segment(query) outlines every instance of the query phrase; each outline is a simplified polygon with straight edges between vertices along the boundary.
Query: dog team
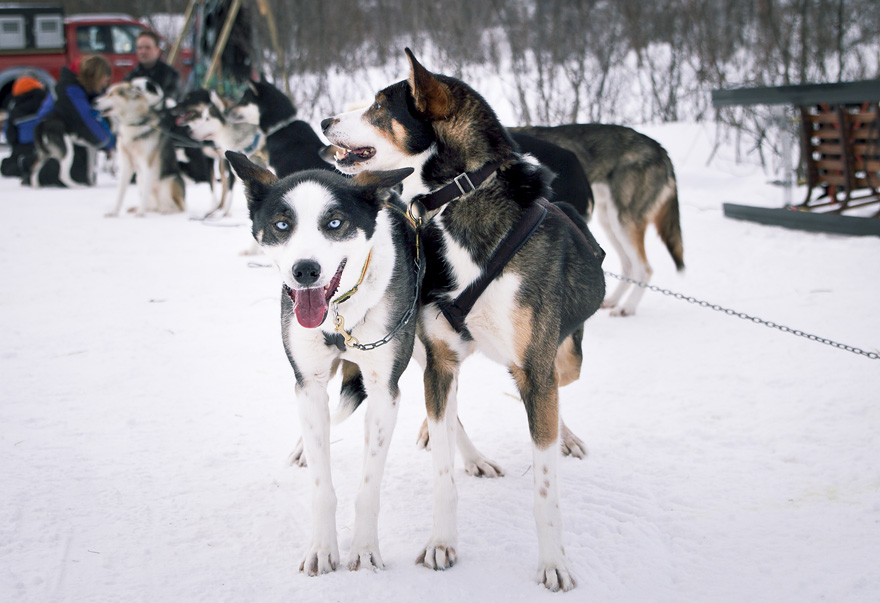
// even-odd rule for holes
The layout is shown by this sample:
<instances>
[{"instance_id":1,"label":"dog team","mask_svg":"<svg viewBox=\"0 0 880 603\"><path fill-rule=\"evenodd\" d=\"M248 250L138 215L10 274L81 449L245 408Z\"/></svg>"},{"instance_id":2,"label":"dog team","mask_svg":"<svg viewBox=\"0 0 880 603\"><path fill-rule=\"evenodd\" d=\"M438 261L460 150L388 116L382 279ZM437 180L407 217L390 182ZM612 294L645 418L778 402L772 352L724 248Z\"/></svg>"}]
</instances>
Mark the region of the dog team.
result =
<instances>
[{"instance_id":1,"label":"dog team","mask_svg":"<svg viewBox=\"0 0 880 603\"><path fill-rule=\"evenodd\" d=\"M408 48L409 74L380 91L368 107L326 118L320 124L325 141L300 119L287 96L264 80L251 82L238 103L230 104L209 91L197 90L169 103L168 84L139 74L96 95L107 83L100 65L84 66L66 85L73 103L94 100L93 127L71 127L65 120L60 96L33 132L35 151L29 183L39 187L41 168L52 157L60 164L59 179L69 187L84 183L70 178L76 145L117 150L119 187L111 216L119 216L131 177L137 179L138 214L184 210L184 176L214 182L213 161L219 162L222 187L213 215L229 214L233 171L243 183L254 239L281 274L282 341L295 376L302 437L292 460L309 468L312 485L312 532L300 569L311 576L334 571L340 563L336 525L336 498L331 479L329 382L338 371L342 375L338 419L349 415L365 402L365 456L347 565L351 569L384 567L377 538L381 480L401 398L399 379L413 357L423 371L427 418L418 441L433 456L433 519L431 533L416 562L440 571L458 562L457 496L454 469L457 446L468 475L501 476L504 470L476 449L458 418L458 377L461 364L477 350L505 367L513 378L526 411L531 440L538 550L537 581L552 590L571 590L576 584L564 551L557 470L559 452L582 458L586 445L561 421L558 389L580 377L584 322L603 306L616 316L634 315L644 289L629 281L648 282L652 273L645 251L645 230L653 223L679 271L684 267L676 178L667 152L655 141L627 127L599 124L504 128L482 95L460 80L428 71ZM607 296L602 266L604 253L586 225L594 214L620 259L625 279ZM179 157L182 142L189 160Z\"/></svg>"}]
</instances>

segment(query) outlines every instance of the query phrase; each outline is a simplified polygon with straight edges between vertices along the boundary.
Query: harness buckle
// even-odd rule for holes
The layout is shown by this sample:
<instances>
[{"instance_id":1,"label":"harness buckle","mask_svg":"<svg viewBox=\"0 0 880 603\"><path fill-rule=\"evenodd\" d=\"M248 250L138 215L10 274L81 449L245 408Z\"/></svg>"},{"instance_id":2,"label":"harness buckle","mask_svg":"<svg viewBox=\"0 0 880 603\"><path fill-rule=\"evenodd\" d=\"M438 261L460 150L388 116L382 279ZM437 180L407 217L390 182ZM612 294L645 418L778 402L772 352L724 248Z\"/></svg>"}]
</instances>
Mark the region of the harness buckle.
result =
<instances>
[{"instance_id":1,"label":"harness buckle","mask_svg":"<svg viewBox=\"0 0 880 603\"><path fill-rule=\"evenodd\" d=\"M469 175L465 172L454 178L453 182L455 183L463 195L476 190L476 188L473 184L469 177ZM470 190L466 190L462 184L462 182L466 182L466 183L470 188Z\"/></svg>"}]
</instances>

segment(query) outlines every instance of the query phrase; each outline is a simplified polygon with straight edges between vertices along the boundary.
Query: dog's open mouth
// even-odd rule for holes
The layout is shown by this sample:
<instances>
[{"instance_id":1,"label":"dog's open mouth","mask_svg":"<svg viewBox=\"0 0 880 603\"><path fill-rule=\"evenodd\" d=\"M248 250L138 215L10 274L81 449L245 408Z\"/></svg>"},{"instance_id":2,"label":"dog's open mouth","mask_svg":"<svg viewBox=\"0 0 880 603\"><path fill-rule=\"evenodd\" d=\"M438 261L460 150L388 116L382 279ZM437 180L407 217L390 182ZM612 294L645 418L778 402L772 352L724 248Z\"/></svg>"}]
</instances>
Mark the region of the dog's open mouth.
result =
<instances>
[{"instance_id":1,"label":"dog's open mouth","mask_svg":"<svg viewBox=\"0 0 880 603\"><path fill-rule=\"evenodd\" d=\"M284 290L293 302L295 316L300 325L306 328L316 328L322 324L327 314L330 300L338 289L343 271L347 260L343 259L333 277L327 285L322 287L304 288L293 289L284 283Z\"/></svg>"},{"instance_id":2,"label":"dog's open mouth","mask_svg":"<svg viewBox=\"0 0 880 603\"><path fill-rule=\"evenodd\" d=\"M350 149L343 147L339 147L334 156L336 163L343 166L350 166L367 160L375 156L377 150L373 147L359 147L354 149Z\"/></svg>"},{"instance_id":3,"label":"dog's open mouth","mask_svg":"<svg viewBox=\"0 0 880 603\"><path fill-rule=\"evenodd\" d=\"M197 117L198 117L199 113L194 111L190 111L178 116L175 121L177 126L182 126L186 125Z\"/></svg>"}]
</instances>

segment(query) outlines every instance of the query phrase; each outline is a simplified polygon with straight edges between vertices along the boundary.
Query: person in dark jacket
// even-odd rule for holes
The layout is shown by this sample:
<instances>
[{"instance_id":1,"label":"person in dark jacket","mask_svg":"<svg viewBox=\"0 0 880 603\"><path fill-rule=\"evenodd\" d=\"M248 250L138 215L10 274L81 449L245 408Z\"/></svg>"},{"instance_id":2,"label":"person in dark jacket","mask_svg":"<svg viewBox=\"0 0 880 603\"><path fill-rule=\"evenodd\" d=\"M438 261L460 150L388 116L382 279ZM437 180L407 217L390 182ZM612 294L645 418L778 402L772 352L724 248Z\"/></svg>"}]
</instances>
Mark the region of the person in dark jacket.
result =
<instances>
[{"instance_id":1,"label":"person in dark jacket","mask_svg":"<svg viewBox=\"0 0 880 603\"><path fill-rule=\"evenodd\" d=\"M4 135L11 148L12 154L8 157L4 158L0 164L0 172L3 176L12 177L21 177L29 175L31 166L35 160L36 152L34 146L33 132L38 120L38 112L46 96L47 92L42 83L32 76L26 75L15 80L11 91L12 102L7 120L4 129Z\"/></svg>"},{"instance_id":2,"label":"person in dark jacket","mask_svg":"<svg viewBox=\"0 0 880 603\"><path fill-rule=\"evenodd\" d=\"M105 91L109 85L112 71L109 62L101 55L93 55L83 58L79 65L79 74L66 67L62 67L59 79L54 90L54 95L47 95L40 109L38 116L42 122L48 117L53 116L64 122L68 132L90 147L111 152L115 146L115 139L108 124L92 106L94 99ZM92 184L94 170L88 149L80 145L74 145L74 162L71 168L71 177L76 181L83 184ZM50 162L41 166L40 183L45 183L43 169L50 167ZM55 184L54 179L50 178L48 184ZM37 125L37 136L41 126Z\"/></svg>"},{"instance_id":3,"label":"person in dark jacket","mask_svg":"<svg viewBox=\"0 0 880 603\"><path fill-rule=\"evenodd\" d=\"M178 100L181 90L181 78L177 70L160 60L162 50L159 45L160 40L157 34L146 29L138 35L136 42L136 51L139 63L125 78L126 82L138 77L148 77L162 88L166 98Z\"/></svg>"}]
</instances>

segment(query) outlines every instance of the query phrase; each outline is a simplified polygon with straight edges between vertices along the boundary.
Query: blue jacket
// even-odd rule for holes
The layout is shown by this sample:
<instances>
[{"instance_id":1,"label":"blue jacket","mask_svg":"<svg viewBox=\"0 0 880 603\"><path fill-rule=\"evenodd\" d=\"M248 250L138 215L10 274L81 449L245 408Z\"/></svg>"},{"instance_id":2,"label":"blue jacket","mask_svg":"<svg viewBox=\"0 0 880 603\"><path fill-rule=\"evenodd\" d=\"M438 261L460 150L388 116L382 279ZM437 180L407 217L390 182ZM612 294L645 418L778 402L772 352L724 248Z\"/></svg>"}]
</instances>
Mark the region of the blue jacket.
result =
<instances>
[{"instance_id":1,"label":"blue jacket","mask_svg":"<svg viewBox=\"0 0 880 603\"><path fill-rule=\"evenodd\" d=\"M36 125L39 121L38 112L47 93L45 89L35 89L13 99L8 118L4 127L4 133L9 144L13 146L20 145L33 145L33 132Z\"/></svg>"},{"instance_id":2,"label":"blue jacket","mask_svg":"<svg viewBox=\"0 0 880 603\"><path fill-rule=\"evenodd\" d=\"M64 66L55 89L55 95L48 94L41 107L38 115L41 120L52 112L63 120L72 133L94 147L109 150L113 149L115 145L115 140L106 121L92 108L91 103L97 95L88 95L73 72Z\"/></svg>"}]
</instances>

